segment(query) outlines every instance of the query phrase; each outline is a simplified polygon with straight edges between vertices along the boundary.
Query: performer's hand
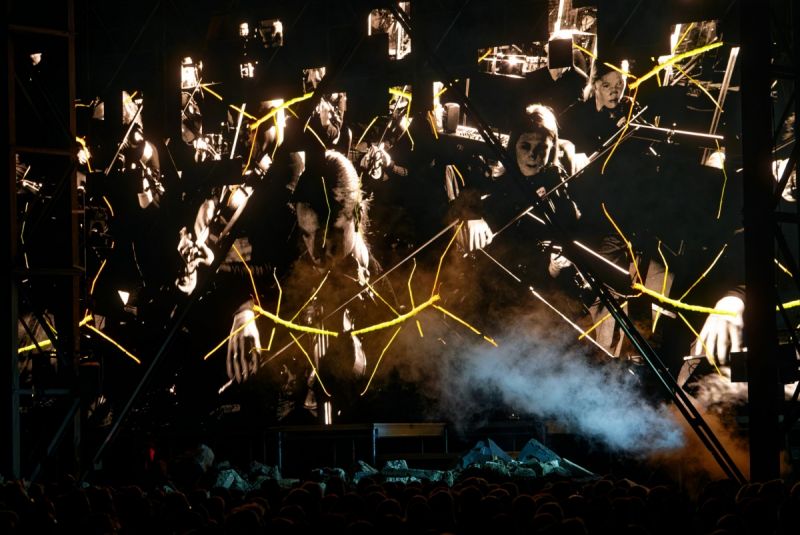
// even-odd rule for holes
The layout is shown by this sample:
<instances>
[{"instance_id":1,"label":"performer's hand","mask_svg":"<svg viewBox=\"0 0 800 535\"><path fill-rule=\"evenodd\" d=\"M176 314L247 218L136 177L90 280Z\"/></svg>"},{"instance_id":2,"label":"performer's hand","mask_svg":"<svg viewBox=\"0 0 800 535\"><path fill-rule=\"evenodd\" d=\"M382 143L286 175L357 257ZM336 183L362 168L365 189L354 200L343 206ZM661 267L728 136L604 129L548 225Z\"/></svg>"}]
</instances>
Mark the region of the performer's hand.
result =
<instances>
[{"instance_id":1,"label":"performer's hand","mask_svg":"<svg viewBox=\"0 0 800 535\"><path fill-rule=\"evenodd\" d=\"M572 265L571 261L570 261L565 257L560 254L562 253L551 252L550 257L550 262L548 267L548 271L551 276L555 278L559 275L562 270Z\"/></svg>"},{"instance_id":2,"label":"performer's hand","mask_svg":"<svg viewBox=\"0 0 800 535\"><path fill-rule=\"evenodd\" d=\"M486 246L491 243L494 235L489 226L484 219L467 220L467 226L469 234L469 250L473 251L477 249L482 249Z\"/></svg>"},{"instance_id":3,"label":"performer's hand","mask_svg":"<svg viewBox=\"0 0 800 535\"><path fill-rule=\"evenodd\" d=\"M255 314L251 308L244 308L234 315L231 332L241 329L228 340L226 365L228 377L237 382L242 382L257 371L258 363L258 351L260 347L260 336L255 321Z\"/></svg>"},{"instance_id":4,"label":"performer's hand","mask_svg":"<svg viewBox=\"0 0 800 535\"><path fill-rule=\"evenodd\" d=\"M744 302L738 296L726 296L719 300L714 309L734 312L736 316L714 314L710 314L706 320L693 351L693 355L705 355L711 364L723 365L728 364L730 352L738 352L742 350L742 337Z\"/></svg>"}]
</instances>

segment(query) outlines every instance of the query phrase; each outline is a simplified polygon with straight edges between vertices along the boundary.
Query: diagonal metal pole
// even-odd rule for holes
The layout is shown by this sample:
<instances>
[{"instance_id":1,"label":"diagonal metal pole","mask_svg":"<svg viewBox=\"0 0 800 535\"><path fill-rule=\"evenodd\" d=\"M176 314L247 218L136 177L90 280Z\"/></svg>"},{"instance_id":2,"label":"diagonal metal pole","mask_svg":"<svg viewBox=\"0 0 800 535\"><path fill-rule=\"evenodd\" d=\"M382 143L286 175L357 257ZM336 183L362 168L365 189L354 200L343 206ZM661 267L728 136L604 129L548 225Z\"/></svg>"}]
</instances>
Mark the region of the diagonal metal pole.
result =
<instances>
[{"instance_id":1,"label":"diagonal metal pole","mask_svg":"<svg viewBox=\"0 0 800 535\"><path fill-rule=\"evenodd\" d=\"M582 266L578 266L592 289L622 328L626 335L648 364L682 415L726 475L740 483L745 483L745 478L703 417L671 375L657 353L648 343L602 282L593 273ZM455 89L454 93L462 102L478 124L478 130L487 143L497 154L505 166L510 169L512 163L502 145L467 97L456 85L450 82L451 88ZM453 80L440 60L429 49L424 41L418 38L405 14L396 7L392 7L392 11L411 37L426 53L433 66L449 80ZM545 217L548 226L557 236L565 234ZM562 240L566 251L576 251L571 240ZM515 184L519 189L521 195L524 190L516 180Z\"/></svg>"}]
</instances>

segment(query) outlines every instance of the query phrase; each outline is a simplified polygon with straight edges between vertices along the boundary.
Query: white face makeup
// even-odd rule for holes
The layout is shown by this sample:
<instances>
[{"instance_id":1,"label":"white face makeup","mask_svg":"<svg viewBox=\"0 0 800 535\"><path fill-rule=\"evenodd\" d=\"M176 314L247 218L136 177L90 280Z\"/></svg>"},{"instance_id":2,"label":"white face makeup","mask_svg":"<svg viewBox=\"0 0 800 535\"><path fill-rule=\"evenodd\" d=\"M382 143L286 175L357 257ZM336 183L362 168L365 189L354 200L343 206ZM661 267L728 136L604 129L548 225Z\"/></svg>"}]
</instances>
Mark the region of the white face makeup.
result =
<instances>
[{"instance_id":1,"label":"white face makeup","mask_svg":"<svg viewBox=\"0 0 800 535\"><path fill-rule=\"evenodd\" d=\"M626 86L624 78L621 74L615 71L611 71L594 82L595 101L598 110L604 108L613 109L617 107L624 92Z\"/></svg>"},{"instance_id":2,"label":"white face makeup","mask_svg":"<svg viewBox=\"0 0 800 535\"><path fill-rule=\"evenodd\" d=\"M521 134L515 145L517 162L520 172L525 176L533 176L540 172L551 158L551 154L554 149L554 142L549 136L536 132L528 132Z\"/></svg>"}]
</instances>

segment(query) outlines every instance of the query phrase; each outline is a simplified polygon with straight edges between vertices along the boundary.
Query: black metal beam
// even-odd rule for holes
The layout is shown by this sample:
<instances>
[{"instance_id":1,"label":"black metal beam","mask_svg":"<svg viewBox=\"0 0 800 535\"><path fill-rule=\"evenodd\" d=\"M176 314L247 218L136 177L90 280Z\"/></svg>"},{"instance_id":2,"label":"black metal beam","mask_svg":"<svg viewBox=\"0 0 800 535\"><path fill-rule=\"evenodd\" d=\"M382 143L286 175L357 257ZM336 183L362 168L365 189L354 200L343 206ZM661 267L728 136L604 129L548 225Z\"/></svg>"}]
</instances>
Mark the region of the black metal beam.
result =
<instances>
[{"instance_id":1,"label":"black metal beam","mask_svg":"<svg viewBox=\"0 0 800 535\"><path fill-rule=\"evenodd\" d=\"M777 338L775 312L774 231L775 227L774 196L775 184L771 169L772 153L771 101L770 94L770 26L768 5L755 0L740 0L740 18L742 69L741 85L742 145L744 196L743 210L744 220L746 302L744 321L746 328L744 341L748 349L747 359L749 403L750 479L762 481L779 477L780 449L778 418L778 396Z\"/></svg>"}]
</instances>

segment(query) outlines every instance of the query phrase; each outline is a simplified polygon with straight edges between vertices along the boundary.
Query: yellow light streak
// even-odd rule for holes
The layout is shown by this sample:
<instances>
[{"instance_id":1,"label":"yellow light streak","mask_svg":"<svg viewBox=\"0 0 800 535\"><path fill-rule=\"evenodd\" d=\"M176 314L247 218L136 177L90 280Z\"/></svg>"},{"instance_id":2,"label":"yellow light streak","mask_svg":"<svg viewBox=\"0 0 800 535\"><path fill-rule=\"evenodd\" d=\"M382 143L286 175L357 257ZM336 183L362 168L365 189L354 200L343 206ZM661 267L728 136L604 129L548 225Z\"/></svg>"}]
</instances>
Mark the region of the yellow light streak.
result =
<instances>
[{"instance_id":1,"label":"yellow light streak","mask_svg":"<svg viewBox=\"0 0 800 535\"><path fill-rule=\"evenodd\" d=\"M378 118L378 116L375 116L367 126L364 131L363 131L356 144L357 147L362 141L366 134L371 128L374 124Z\"/></svg>"},{"instance_id":2,"label":"yellow light streak","mask_svg":"<svg viewBox=\"0 0 800 535\"><path fill-rule=\"evenodd\" d=\"M443 253L440 257L434 281L432 288L431 296L435 295L437 290L438 282L442 265L444 258L455 240L455 239L459 234L462 228L464 223L462 221L455 230L455 231Z\"/></svg>"},{"instance_id":3,"label":"yellow light streak","mask_svg":"<svg viewBox=\"0 0 800 535\"><path fill-rule=\"evenodd\" d=\"M604 174L605 168L617 149L629 127L636 99L638 92L638 88L635 88L631 98L631 102L626 120L621 133L617 137L611 150L605 160L601 169L601 174Z\"/></svg>"},{"instance_id":4,"label":"yellow light streak","mask_svg":"<svg viewBox=\"0 0 800 535\"><path fill-rule=\"evenodd\" d=\"M378 293L376 289L367 281L366 282L367 286L373 294L379 298L393 313L398 316L400 315L394 307Z\"/></svg>"},{"instance_id":5,"label":"yellow light streak","mask_svg":"<svg viewBox=\"0 0 800 535\"><path fill-rule=\"evenodd\" d=\"M728 179L727 174L725 168L725 162L723 157L722 165L721 169L723 174L723 184L721 190L720 198L718 207L717 218L718 221L720 219L722 210L725 193L726 188ZM715 140L716 147L718 152L722 152L721 151L718 140Z\"/></svg>"},{"instance_id":6,"label":"yellow light streak","mask_svg":"<svg viewBox=\"0 0 800 535\"><path fill-rule=\"evenodd\" d=\"M82 327L88 323L89 322L93 320L93 318L92 314L87 311L83 319L79 321L78 326L78 327Z\"/></svg>"},{"instance_id":7,"label":"yellow light streak","mask_svg":"<svg viewBox=\"0 0 800 535\"><path fill-rule=\"evenodd\" d=\"M800 300L794 300L782 304L783 308L785 309L789 309L793 308L800 307ZM778 310L778 307L776 307L776 310Z\"/></svg>"},{"instance_id":8,"label":"yellow light streak","mask_svg":"<svg viewBox=\"0 0 800 535\"><path fill-rule=\"evenodd\" d=\"M18 348L18 354L20 354L31 351L37 348L37 344L32 344L25 346ZM50 346L53 343L48 339L38 342L38 347L41 348Z\"/></svg>"},{"instance_id":9,"label":"yellow light streak","mask_svg":"<svg viewBox=\"0 0 800 535\"><path fill-rule=\"evenodd\" d=\"M112 206L108 199L104 196L102 196L102 198L108 207L112 217L114 216L114 211Z\"/></svg>"},{"instance_id":10,"label":"yellow light streak","mask_svg":"<svg viewBox=\"0 0 800 535\"><path fill-rule=\"evenodd\" d=\"M631 73L627 72L612 64L611 63L603 62L603 66L604 65L608 67L622 75L623 77L636 79L637 77ZM573 43L573 47L585 53L591 57L591 58L599 61L598 57L593 53L587 49L581 46L576 43Z\"/></svg>"},{"instance_id":11,"label":"yellow light streak","mask_svg":"<svg viewBox=\"0 0 800 535\"><path fill-rule=\"evenodd\" d=\"M727 247L727 244L725 244L709 266L691 286L680 296L680 300L684 299L700 282L704 278L708 275L708 274L713 268L719 259L723 254Z\"/></svg>"},{"instance_id":12,"label":"yellow light streak","mask_svg":"<svg viewBox=\"0 0 800 535\"><path fill-rule=\"evenodd\" d=\"M609 312L601 318L594 324L589 328L581 333L578 337L578 340L581 340L587 336L591 333L612 316L613 315ZM627 305L628 301L624 301L620 306L620 308L624 308Z\"/></svg>"},{"instance_id":13,"label":"yellow light streak","mask_svg":"<svg viewBox=\"0 0 800 535\"><path fill-rule=\"evenodd\" d=\"M779 267L780 271L781 270L788 275L788 276L793 278L793 275L789 269L784 266L776 259L774 259L775 264Z\"/></svg>"},{"instance_id":14,"label":"yellow light streak","mask_svg":"<svg viewBox=\"0 0 800 535\"><path fill-rule=\"evenodd\" d=\"M266 317L276 323L286 327L292 330L313 334L322 334L337 337L339 333L322 329L315 328L293 323L294 322L285 320L274 314L265 310L258 305L254 305L253 310L258 314Z\"/></svg>"},{"instance_id":15,"label":"yellow light streak","mask_svg":"<svg viewBox=\"0 0 800 535\"><path fill-rule=\"evenodd\" d=\"M661 240L658 241L657 249L660 256L665 267L664 277L662 283L661 295L666 295L666 286L668 278L669 268L666 258L663 253L661 247ZM653 323L652 331L655 332L656 330L657 324L661 314L661 310L657 310Z\"/></svg>"},{"instance_id":16,"label":"yellow light streak","mask_svg":"<svg viewBox=\"0 0 800 535\"><path fill-rule=\"evenodd\" d=\"M484 341L485 340L497 348L496 342L492 339L484 335L474 327L464 320L448 310L443 307L434 304L433 307L464 326L476 334L483 337Z\"/></svg>"},{"instance_id":17,"label":"yellow light streak","mask_svg":"<svg viewBox=\"0 0 800 535\"><path fill-rule=\"evenodd\" d=\"M683 41L688 34L690 30L694 27L695 23L691 22L686 28L683 33L680 37L675 46L676 51L678 47Z\"/></svg>"},{"instance_id":18,"label":"yellow light streak","mask_svg":"<svg viewBox=\"0 0 800 535\"><path fill-rule=\"evenodd\" d=\"M282 288L278 279L276 275L276 268L273 268L273 277L276 283L278 290L278 296L275 315L279 316L280 312L280 308L282 297ZM266 349L267 351L271 350L272 345L277 326L273 325L270 336L267 348Z\"/></svg>"},{"instance_id":19,"label":"yellow light streak","mask_svg":"<svg viewBox=\"0 0 800 535\"><path fill-rule=\"evenodd\" d=\"M708 361L712 364L719 375L722 376L721 371L717 365L715 360L704 340L700 337L699 333L695 330L689 321L678 311L678 315L684 322L702 346Z\"/></svg>"},{"instance_id":20,"label":"yellow light streak","mask_svg":"<svg viewBox=\"0 0 800 535\"><path fill-rule=\"evenodd\" d=\"M435 294L431 296L428 300L415 307L409 312L391 320L383 322L357 330L351 331L350 335L356 335L369 332L373 332L379 330L394 326L399 324L414 316L423 310L431 306L440 299L440 296Z\"/></svg>"},{"instance_id":21,"label":"yellow light streak","mask_svg":"<svg viewBox=\"0 0 800 535\"><path fill-rule=\"evenodd\" d=\"M478 58L477 63L479 63L482 61L492 53L493 49L494 48L488 48L487 51Z\"/></svg>"},{"instance_id":22,"label":"yellow light streak","mask_svg":"<svg viewBox=\"0 0 800 535\"><path fill-rule=\"evenodd\" d=\"M291 99L283 104L272 109L267 114L260 118L250 125L250 128L254 130L262 123L270 119L275 115L281 110L289 107L297 103L308 99L313 96L313 92L310 92L298 97Z\"/></svg>"},{"instance_id":23,"label":"yellow light streak","mask_svg":"<svg viewBox=\"0 0 800 535\"><path fill-rule=\"evenodd\" d=\"M621 238L625 243L629 251L636 275L636 279L640 282L642 282L642 278L639 271L637 262L632 247L632 243L628 240L612 217L607 210L604 203L601 203L601 206L606 216Z\"/></svg>"},{"instance_id":24,"label":"yellow light streak","mask_svg":"<svg viewBox=\"0 0 800 535\"><path fill-rule=\"evenodd\" d=\"M290 332L290 335L295 343L301 351L306 358L315 374L320 385L322 389L326 396L331 397L330 394L325 387L320 375L310 356L302 345L296 337Z\"/></svg>"},{"instance_id":25,"label":"yellow light streak","mask_svg":"<svg viewBox=\"0 0 800 535\"><path fill-rule=\"evenodd\" d=\"M438 98L446 92L449 88L449 86L444 86L442 89L437 92L434 96L434 98ZM459 81L460 80L456 79L452 82L454 83L458 83Z\"/></svg>"},{"instance_id":26,"label":"yellow light streak","mask_svg":"<svg viewBox=\"0 0 800 535\"><path fill-rule=\"evenodd\" d=\"M320 144L324 150L328 150L325 144L318 134L315 131L307 122L304 128L304 130L310 131Z\"/></svg>"},{"instance_id":27,"label":"yellow light streak","mask_svg":"<svg viewBox=\"0 0 800 535\"><path fill-rule=\"evenodd\" d=\"M202 83L200 84L201 90L202 90L206 91L220 101L224 100L222 96L210 88L210 84L206 83Z\"/></svg>"},{"instance_id":28,"label":"yellow light streak","mask_svg":"<svg viewBox=\"0 0 800 535\"><path fill-rule=\"evenodd\" d=\"M438 134L433 116L431 111L429 109L427 112L427 117L433 134L436 140L438 140Z\"/></svg>"},{"instance_id":29,"label":"yellow light streak","mask_svg":"<svg viewBox=\"0 0 800 535\"><path fill-rule=\"evenodd\" d=\"M331 206L329 201L327 189L325 180L324 176L320 176L321 181L327 209L326 221L324 230L323 235L323 239L322 246L324 250L326 242L330 219L331 213Z\"/></svg>"},{"instance_id":30,"label":"yellow light streak","mask_svg":"<svg viewBox=\"0 0 800 535\"><path fill-rule=\"evenodd\" d=\"M294 321L297 317L309 304L316 296L326 281L330 272L327 272L318 286L309 298L297 311L292 317L289 321Z\"/></svg>"},{"instance_id":31,"label":"yellow light streak","mask_svg":"<svg viewBox=\"0 0 800 535\"><path fill-rule=\"evenodd\" d=\"M256 120L258 119L254 116L250 114L243 109L235 105L231 104L229 104L230 109L231 108L245 117L246 117L251 120Z\"/></svg>"},{"instance_id":32,"label":"yellow light streak","mask_svg":"<svg viewBox=\"0 0 800 535\"><path fill-rule=\"evenodd\" d=\"M252 272L248 264L243 257L238 249L234 243L232 247L247 271L250 279L253 291L254 298L258 306L260 306L260 301L257 288L255 282Z\"/></svg>"},{"instance_id":33,"label":"yellow light streak","mask_svg":"<svg viewBox=\"0 0 800 535\"><path fill-rule=\"evenodd\" d=\"M411 272L410 272L407 284L408 289L410 298L410 302L413 310L415 305L411 283L416 267L416 259L413 259L412 268ZM421 338L424 337L421 325L417 318L416 324Z\"/></svg>"},{"instance_id":34,"label":"yellow light streak","mask_svg":"<svg viewBox=\"0 0 800 535\"><path fill-rule=\"evenodd\" d=\"M244 176L248 170L250 166L257 141L258 137L258 130L256 129L253 135L247 161L242 171L242 176Z\"/></svg>"},{"instance_id":35,"label":"yellow light streak","mask_svg":"<svg viewBox=\"0 0 800 535\"><path fill-rule=\"evenodd\" d=\"M719 103L701 83L691 76L678 65L677 64L673 66L702 91L711 101L720 112L723 111Z\"/></svg>"},{"instance_id":36,"label":"yellow light streak","mask_svg":"<svg viewBox=\"0 0 800 535\"><path fill-rule=\"evenodd\" d=\"M364 389L360 394L360 396L364 396L368 390L380 364L386 352L393 342L396 337L402 329L402 326L397 328L387 343L384 347L378 359L372 372Z\"/></svg>"},{"instance_id":37,"label":"yellow light streak","mask_svg":"<svg viewBox=\"0 0 800 535\"><path fill-rule=\"evenodd\" d=\"M142 364L140 360L121 345L110 337L92 325L86 324L85 326L89 329L97 334L101 337L115 346L122 352L127 356L133 360L138 364Z\"/></svg>"},{"instance_id":38,"label":"yellow light streak","mask_svg":"<svg viewBox=\"0 0 800 535\"><path fill-rule=\"evenodd\" d=\"M216 346L203 357L203 360L207 360L210 356L229 341L232 337L240 332L248 326L249 324L254 322L259 316L257 313L253 318L251 318L234 330L224 339Z\"/></svg>"},{"instance_id":39,"label":"yellow light streak","mask_svg":"<svg viewBox=\"0 0 800 535\"><path fill-rule=\"evenodd\" d=\"M737 316L736 312L689 304L683 303L682 301L669 298L659 293L649 289L638 283L634 283L633 288L642 292L643 293L675 308L689 311L728 316Z\"/></svg>"},{"instance_id":40,"label":"yellow light streak","mask_svg":"<svg viewBox=\"0 0 800 535\"><path fill-rule=\"evenodd\" d=\"M90 287L89 295L93 295L96 283L106 264L107 260L108 259L104 259L101 264L94 278Z\"/></svg>"},{"instance_id":41,"label":"yellow light streak","mask_svg":"<svg viewBox=\"0 0 800 535\"><path fill-rule=\"evenodd\" d=\"M401 97L406 99L410 102L412 99L412 94L397 88L392 87L388 90L390 94Z\"/></svg>"},{"instance_id":42,"label":"yellow light streak","mask_svg":"<svg viewBox=\"0 0 800 535\"><path fill-rule=\"evenodd\" d=\"M87 167L89 172L93 172L91 164L91 154L87 146L84 138L76 136L76 141L80 144L84 151L86 151L87 157Z\"/></svg>"},{"instance_id":43,"label":"yellow light streak","mask_svg":"<svg viewBox=\"0 0 800 535\"><path fill-rule=\"evenodd\" d=\"M629 85L631 89L636 89L639 85L658 73L663 69L690 57L710 51L723 45L722 41L719 41L677 55L659 64L644 75L643 75Z\"/></svg>"},{"instance_id":44,"label":"yellow light streak","mask_svg":"<svg viewBox=\"0 0 800 535\"><path fill-rule=\"evenodd\" d=\"M465 187L465 182L463 176L460 171L455 164L451 164L452 168L459 178L463 187Z\"/></svg>"}]
</instances>

